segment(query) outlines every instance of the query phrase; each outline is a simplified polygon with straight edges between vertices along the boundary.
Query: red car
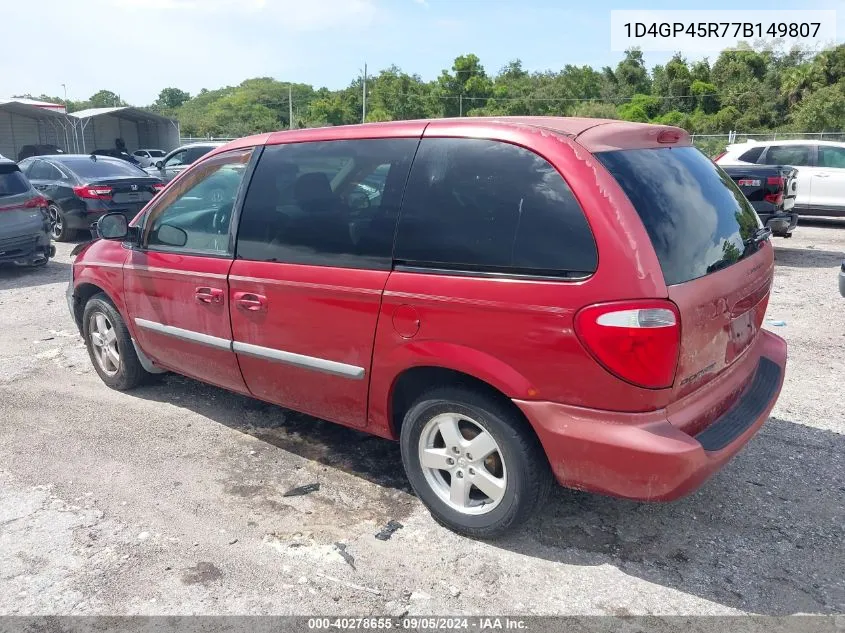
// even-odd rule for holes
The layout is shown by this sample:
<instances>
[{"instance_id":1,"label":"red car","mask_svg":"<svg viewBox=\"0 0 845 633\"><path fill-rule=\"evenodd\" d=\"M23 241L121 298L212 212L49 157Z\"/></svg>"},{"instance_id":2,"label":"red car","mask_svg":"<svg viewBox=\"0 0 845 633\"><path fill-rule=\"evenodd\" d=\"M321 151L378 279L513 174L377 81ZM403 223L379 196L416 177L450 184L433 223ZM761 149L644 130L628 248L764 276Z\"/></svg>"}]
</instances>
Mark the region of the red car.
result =
<instances>
[{"instance_id":1,"label":"red car","mask_svg":"<svg viewBox=\"0 0 845 633\"><path fill-rule=\"evenodd\" d=\"M151 373L170 371L398 441L410 484L438 521L455 530L476 537L494 537L541 508L554 479L564 486L639 500L671 500L691 492L742 448L765 421L781 390L786 360L786 342L761 328L773 279L773 254L768 232L730 178L692 146L686 131L672 127L593 119L516 117L399 122L269 133L232 142L206 156L170 183L128 227L123 216L109 214L98 222L100 239L79 249L68 294L69 306L103 382L116 389L132 389Z\"/></svg>"}]
</instances>

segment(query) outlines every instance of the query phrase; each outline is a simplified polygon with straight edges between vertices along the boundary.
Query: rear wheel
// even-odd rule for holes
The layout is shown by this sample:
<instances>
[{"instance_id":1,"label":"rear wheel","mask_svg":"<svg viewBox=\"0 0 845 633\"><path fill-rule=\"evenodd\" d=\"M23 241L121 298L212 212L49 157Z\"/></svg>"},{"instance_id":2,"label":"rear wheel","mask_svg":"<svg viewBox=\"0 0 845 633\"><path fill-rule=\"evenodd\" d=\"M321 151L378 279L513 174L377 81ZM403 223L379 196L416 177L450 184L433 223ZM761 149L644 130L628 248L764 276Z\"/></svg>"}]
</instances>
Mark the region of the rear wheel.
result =
<instances>
[{"instance_id":1,"label":"rear wheel","mask_svg":"<svg viewBox=\"0 0 845 633\"><path fill-rule=\"evenodd\" d=\"M86 304L83 315L83 334L90 357L96 371L106 385L117 390L129 390L141 384L150 376L141 365L125 323L117 310L103 293L94 296Z\"/></svg>"},{"instance_id":2,"label":"rear wheel","mask_svg":"<svg viewBox=\"0 0 845 633\"><path fill-rule=\"evenodd\" d=\"M68 241L75 235L75 231L68 228L66 218L64 213L59 206L53 203L48 206L48 212L50 227L50 233L52 238L57 241Z\"/></svg>"},{"instance_id":3,"label":"rear wheel","mask_svg":"<svg viewBox=\"0 0 845 633\"><path fill-rule=\"evenodd\" d=\"M546 457L535 435L519 416L495 399L473 390L456 387L443 387L424 393L409 410L403 422L400 441L403 461L411 485L437 521L455 531L475 538L492 538L510 530L529 518L547 498L552 480Z\"/></svg>"}]
</instances>

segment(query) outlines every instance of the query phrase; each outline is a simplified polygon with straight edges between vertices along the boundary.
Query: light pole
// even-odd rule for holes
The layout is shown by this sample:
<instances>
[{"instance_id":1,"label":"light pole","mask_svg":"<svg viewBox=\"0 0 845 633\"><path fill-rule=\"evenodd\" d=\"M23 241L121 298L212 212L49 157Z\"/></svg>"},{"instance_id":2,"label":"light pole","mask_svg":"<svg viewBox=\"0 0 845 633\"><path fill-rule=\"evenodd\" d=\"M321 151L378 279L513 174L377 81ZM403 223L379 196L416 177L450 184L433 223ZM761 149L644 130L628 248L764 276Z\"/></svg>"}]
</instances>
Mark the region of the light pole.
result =
<instances>
[{"instance_id":1,"label":"light pole","mask_svg":"<svg viewBox=\"0 0 845 633\"><path fill-rule=\"evenodd\" d=\"M67 108L67 93L66 84L62 83L61 86L63 87L64 93L64 97L65 105Z\"/></svg>"}]
</instances>

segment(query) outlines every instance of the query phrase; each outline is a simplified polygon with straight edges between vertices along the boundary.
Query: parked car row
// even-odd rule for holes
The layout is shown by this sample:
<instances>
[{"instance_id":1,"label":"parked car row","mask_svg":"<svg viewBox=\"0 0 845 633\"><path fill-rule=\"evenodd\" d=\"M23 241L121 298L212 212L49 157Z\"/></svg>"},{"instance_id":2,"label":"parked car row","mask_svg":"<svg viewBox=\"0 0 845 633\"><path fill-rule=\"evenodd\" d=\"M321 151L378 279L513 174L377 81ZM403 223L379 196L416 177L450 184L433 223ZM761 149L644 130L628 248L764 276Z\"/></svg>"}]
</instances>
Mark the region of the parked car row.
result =
<instances>
[{"instance_id":1,"label":"parked car row","mask_svg":"<svg viewBox=\"0 0 845 633\"><path fill-rule=\"evenodd\" d=\"M787 165L797 169L795 210L801 215L829 216L840 217L845 216L845 144L829 141L784 140L782 141L754 142L730 145L715 160L720 166L733 165Z\"/></svg>"},{"instance_id":2,"label":"parked car row","mask_svg":"<svg viewBox=\"0 0 845 633\"><path fill-rule=\"evenodd\" d=\"M439 522L462 533L485 538L507 531L542 507L551 483L638 500L671 500L691 492L742 448L766 420L781 390L786 362L786 342L762 327L775 268L769 233L735 183L695 148L683 129L616 121L519 117L400 122L282 132L239 140L204 155L128 224L126 213L107 213L97 223L99 239L76 248L67 300L98 375L113 389L132 389L153 373L171 371L397 441L411 486Z\"/></svg>"}]
</instances>

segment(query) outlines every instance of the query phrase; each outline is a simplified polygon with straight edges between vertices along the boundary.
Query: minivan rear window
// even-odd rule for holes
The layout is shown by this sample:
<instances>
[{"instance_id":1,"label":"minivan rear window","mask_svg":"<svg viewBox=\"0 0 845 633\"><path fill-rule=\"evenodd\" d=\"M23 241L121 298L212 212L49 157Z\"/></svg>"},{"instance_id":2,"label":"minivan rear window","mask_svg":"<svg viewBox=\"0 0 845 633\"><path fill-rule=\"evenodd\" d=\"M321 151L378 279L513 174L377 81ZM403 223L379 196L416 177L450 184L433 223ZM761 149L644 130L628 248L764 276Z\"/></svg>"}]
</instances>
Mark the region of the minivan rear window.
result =
<instances>
[{"instance_id":1,"label":"minivan rear window","mask_svg":"<svg viewBox=\"0 0 845 633\"><path fill-rule=\"evenodd\" d=\"M4 197L26 193L29 189L29 184L26 178L20 171L16 165L0 165L0 197Z\"/></svg>"},{"instance_id":2,"label":"minivan rear window","mask_svg":"<svg viewBox=\"0 0 845 633\"><path fill-rule=\"evenodd\" d=\"M756 250L753 246L745 247L760 225L757 215L731 178L695 147L681 147L609 151L597 153L598 158L616 179L629 198L643 222L657 255L667 285L679 284L701 277L739 261L746 254Z\"/></svg>"}]
</instances>

